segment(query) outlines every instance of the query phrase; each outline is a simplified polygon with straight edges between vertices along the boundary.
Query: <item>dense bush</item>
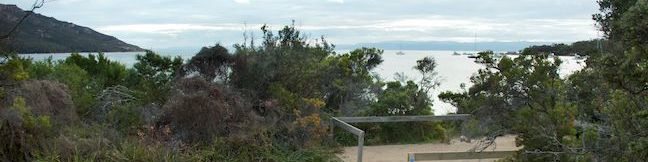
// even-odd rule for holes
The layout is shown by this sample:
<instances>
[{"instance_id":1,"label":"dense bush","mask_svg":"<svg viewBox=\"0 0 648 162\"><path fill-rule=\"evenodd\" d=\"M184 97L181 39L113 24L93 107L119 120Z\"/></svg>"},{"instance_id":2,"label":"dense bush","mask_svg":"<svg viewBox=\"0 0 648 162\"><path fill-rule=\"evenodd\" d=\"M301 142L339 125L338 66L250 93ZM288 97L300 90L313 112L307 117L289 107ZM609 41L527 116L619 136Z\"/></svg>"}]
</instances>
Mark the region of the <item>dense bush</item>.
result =
<instances>
[{"instance_id":1,"label":"dense bush","mask_svg":"<svg viewBox=\"0 0 648 162\"><path fill-rule=\"evenodd\" d=\"M13 100L8 104L8 108L4 103L0 110L0 141L3 143L0 146L0 160L5 161L26 161L33 160L34 156L43 151L52 149L52 145L48 139L56 136L60 129L66 126L77 124L78 120L71 98L65 91L65 86L49 81L24 81L19 86L10 88L11 93L6 96L6 99Z\"/></svg>"},{"instance_id":2,"label":"dense bush","mask_svg":"<svg viewBox=\"0 0 648 162\"><path fill-rule=\"evenodd\" d=\"M208 143L217 137L229 137L236 136L243 139L248 136L252 136L264 133L263 129L270 129L271 125L262 126L261 123L266 123L255 111L248 100L226 88L212 84L202 79L191 78L189 79L181 79L176 83L173 94L170 99L165 105L163 110L164 116L162 120L162 124L170 126L173 132L177 133L179 139L187 142L196 143ZM267 122L267 124L272 124L272 122Z\"/></svg>"},{"instance_id":3,"label":"dense bush","mask_svg":"<svg viewBox=\"0 0 648 162\"><path fill-rule=\"evenodd\" d=\"M107 59L103 54L87 55L73 54L63 61L34 61L10 55L0 65L2 107L0 111L0 141L8 143L0 148L0 160L17 161L43 160L48 161L206 161L337 161L334 153L338 145L332 136L328 120L329 116L378 115L432 115L432 110L428 92L439 84L435 80L435 62L432 58L421 59L416 67L424 76L420 82L382 82L372 72L382 61L382 49L362 48L343 54L334 53L334 46L321 39L309 41L293 26L286 26L275 34L264 25L262 46L236 45L233 54L220 45L204 48L186 63L180 58L163 57L151 51L137 57L137 63L131 68ZM394 143L432 141L445 138L446 125L431 122L416 124L391 124L368 127L372 143ZM393 133L409 130L404 140Z\"/></svg>"}]
</instances>

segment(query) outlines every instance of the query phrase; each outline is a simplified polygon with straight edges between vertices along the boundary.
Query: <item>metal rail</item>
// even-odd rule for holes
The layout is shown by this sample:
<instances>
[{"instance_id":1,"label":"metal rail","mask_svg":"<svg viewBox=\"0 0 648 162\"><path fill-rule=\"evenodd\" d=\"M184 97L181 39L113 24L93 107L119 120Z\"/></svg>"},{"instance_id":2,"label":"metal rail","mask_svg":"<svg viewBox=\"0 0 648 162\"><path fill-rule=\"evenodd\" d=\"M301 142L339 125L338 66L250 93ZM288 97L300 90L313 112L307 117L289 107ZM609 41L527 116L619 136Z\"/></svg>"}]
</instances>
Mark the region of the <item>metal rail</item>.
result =
<instances>
[{"instance_id":1,"label":"metal rail","mask_svg":"<svg viewBox=\"0 0 648 162\"><path fill-rule=\"evenodd\" d=\"M517 151L486 151L482 152L453 152L431 153L410 153L408 156L408 162L422 161L443 160L455 160L478 159L484 159L503 158L507 156L514 155Z\"/></svg>"},{"instance_id":2,"label":"metal rail","mask_svg":"<svg viewBox=\"0 0 648 162\"><path fill-rule=\"evenodd\" d=\"M374 123L395 122L413 122L436 121L443 121L462 120L466 120L471 116L468 114L453 114L455 115L432 116L378 116L356 117L335 117L338 119L347 123Z\"/></svg>"},{"instance_id":3,"label":"metal rail","mask_svg":"<svg viewBox=\"0 0 648 162\"><path fill-rule=\"evenodd\" d=\"M468 114L453 114L455 115L431 116L381 116L359 117L334 117L332 118L334 125L335 125L357 136L358 140L358 145L357 162L362 162L363 156L363 152L364 140L365 132L362 130L348 123L373 123L396 122L413 122L436 121L445 121L462 120L466 120L471 116Z\"/></svg>"}]
</instances>

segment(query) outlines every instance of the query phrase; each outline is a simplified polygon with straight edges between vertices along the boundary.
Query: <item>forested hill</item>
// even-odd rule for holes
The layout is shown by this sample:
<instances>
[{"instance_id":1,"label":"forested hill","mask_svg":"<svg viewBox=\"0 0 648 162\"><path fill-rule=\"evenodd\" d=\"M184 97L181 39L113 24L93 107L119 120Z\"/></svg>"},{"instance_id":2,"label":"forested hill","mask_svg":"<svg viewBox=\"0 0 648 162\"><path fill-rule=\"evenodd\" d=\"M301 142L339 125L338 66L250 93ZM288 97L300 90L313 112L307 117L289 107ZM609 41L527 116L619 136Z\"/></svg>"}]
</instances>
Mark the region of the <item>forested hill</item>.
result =
<instances>
[{"instance_id":1,"label":"forested hill","mask_svg":"<svg viewBox=\"0 0 648 162\"><path fill-rule=\"evenodd\" d=\"M27 18L11 36L8 40L1 42L11 51L19 53L48 53L71 52L118 52L143 51L140 47L126 43L114 37L97 32L87 27L80 26L67 22L60 21L53 18L34 13ZM0 4L0 35L4 35L9 32L14 25L27 13L14 5L10 5Z\"/></svg>"}]
</instances>

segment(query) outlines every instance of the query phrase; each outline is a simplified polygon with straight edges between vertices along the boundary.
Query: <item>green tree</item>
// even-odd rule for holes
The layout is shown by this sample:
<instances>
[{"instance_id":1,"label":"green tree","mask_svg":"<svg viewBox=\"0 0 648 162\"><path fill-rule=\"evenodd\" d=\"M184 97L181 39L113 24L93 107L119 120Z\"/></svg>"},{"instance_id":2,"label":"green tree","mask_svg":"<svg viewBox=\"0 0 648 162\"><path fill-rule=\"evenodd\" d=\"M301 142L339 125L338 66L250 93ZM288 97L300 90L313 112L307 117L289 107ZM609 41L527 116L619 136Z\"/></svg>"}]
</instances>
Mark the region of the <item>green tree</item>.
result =
<instances>
[{"instance_id":1,"label":"green tree","mask_svg":"<svg viewBox=\"0 0 648 162\"><path fill-rule=\"evenodd\" d=\"M537 51L527 50L518 58L512 59L504 58L495 65L486 60L487 66L470 80L475 84L468 91L461 93L444 93L440 97L459 107L461 112L472 113L485 129L488 136L509 133L518 134L518 142L525 147L515 159L527 161L545 161L549 160L574 161L580 160L591 161L641 161L647 158L648 143L646 139L646 110L648 91L646 70L648 59L646 36L648 36L645 15L648 15L648 0L599 0L601 13L594 15L602 31L606 33L609 43L604 49L597 52L591 52L585 68L564 80L557 76L558 60L551 61L540 55L535 55Z\"/></svg>"},{"instance_id":2,"label":"green tree","mask_svg":"<svg viewBox=\"0 0 648 162\"><path fill-rule=\"evenodd\" d=\"M639 161L648 158L647 149L648 141L645 136L648 132L644 129L648 120L645 115L648 96L648 69L648 29L646 16L648 12L648 1L644 0L599 0L601 14L594 14L594 18L598 23L600 28L615 46L589 58L584 69L570 77L571 93L581 112L578 122L583 123L583 129L592 130L586 148L595 155L595 159L603 161Z\"/></svg>"},{"instance_id":3,"label":"green tree","mask_svg":"<svg viewBox=\"0 0 648 162\"><path fill-rule=\"evenodd\" d=\"M147 50L145 54L136 56L137 63L134 64L132 69L128 72L128 77L126 77L126 84L133 89L139 92L137 96L141 102L147 103L152 102L159 104L165 103L171 89L173 80L183 64L183 60L179 57L172 58L170 57L161 56L151 51Z\"/></svg>"},{"instance_id":4,"label":"green tree","mask_svg":"<svg viewBox=\"0 0 648 162\"><path fill-rule=\"evenodd\" d=\"M212 47L204 47L194 56L189 60L184 70L184 73L189 73L196 72L200 74L205 79L209 81L217 81L225 83L228 81L228 75L231 62L231 55L226 48L218 44Z\"/></svg>"},{"instance_id":5,"label":"green tree","mask_svg":"<svg viewBox=\"0 0 648 162\"><path fill-rule=\"evenodd\" d=\"M86 57L76 53L71 54L64 62L68 64L74 64L80 67L87 72L94 75L93 79L102 87L109 87L122 84L124 83L127 73L125 66L117 62L109 60L102 52L97 55L90 54Z\"/></svg>"},{"instance_id":6,"label":"green tree","mask_svg":"<svg viewBox=\"0 0 648 162\"><path fill-rule=\"evenodd\" d=\"M484 149L489 146L496 137L508 134L518 135L518 144L524 145L518 160L527 161L568 160L572 159L571 154L580 154L577 150L581 148L574 123L577 110L567 99L564 80L559 77L558 70L561 63L560 59L548 60L548 54L539 54L526 51L516 58L503 57L500 61L493 61L488 52L480 55L484 61L485 69L480 69L477 74L470 78L473 85L467 92L458 93L444 92L440 97L458 107L460 112L473 114L479 125L476 129L481 129L479 136L486 136L478 149Z\"/></svg>"},{"instance_id":7,"label":"green tree","mask_svg":"<svg viewBox=\"0 0 648 162\"><path fill-rule=\"evenodd\" d=\"M432 105L432 101L429 95L430 90L438 86L437 74L436 69L437 64L433 57L426 57L418 61L414 69L418 70L422 75L422 77L418 84L411 80L403 82L399 81L395 81L384 83L385 87L377 92L375 100L362 115L371 116L402 116L425 115L433 115ZM433 122L418 122L416 123L390 123L362 125L363 129L368 131L368 142L373 144L396 143L412 143L439 140L447 140L446 134L446 130L441 123Z\"/></svg>"}]
</instances>

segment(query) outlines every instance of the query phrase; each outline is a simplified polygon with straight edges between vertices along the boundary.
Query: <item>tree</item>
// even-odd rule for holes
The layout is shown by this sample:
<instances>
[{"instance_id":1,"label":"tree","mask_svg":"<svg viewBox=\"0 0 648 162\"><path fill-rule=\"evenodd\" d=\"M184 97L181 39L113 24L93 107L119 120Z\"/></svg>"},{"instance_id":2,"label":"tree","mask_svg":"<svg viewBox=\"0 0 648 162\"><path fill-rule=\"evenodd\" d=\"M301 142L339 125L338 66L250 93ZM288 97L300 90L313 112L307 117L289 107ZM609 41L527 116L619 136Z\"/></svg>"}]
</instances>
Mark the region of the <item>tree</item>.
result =
<instances>
[{"instance_id":1,"label":"tree","mask_svg":"<svg viewBox=\"0 0 648 162\"><path fill-rule=\"evenodd\" d=\"M147 50L144 55L137 55L136 58L139 61L133 65L133 70L127 78L128 86L132 87L142 93L138 98L145 101L152 101L159 104L165 103L171 89L173 80L177 73L181 68L183 64L183 60L179 57L174 58L161 56L151 51Z\"/></svg>"},{"instance_id":2,"label":"tree","mask_svg":"<svg viewBox=\"0 0 648 162\"><path fill-rule=\"evenodd\" d=\"M648 31L646 15L648 14L648 1L644 0L599 0L601 13L593 15L600 28L613 43L617 46L611 50L604 51L600 54L594 55L587 60L587 67L570 78L571 90L581 112L579 120L584 129L591 130L590 140L586 148L595 155L595 160L608 161L639 161L648 158L647 149L648 141L645 136L648 132L643 128L647 126L648 120L645 115L648 103L648 79L648 70L646 70L648 59Z\"/></svg>"},{"instance_id":3,"label":"tree","mask_svg":"<svg viewBox=\"0 0 648 162\"><path fill-rule=\"evenodd\" d=\"M189 60L183 72L189 74L195 72L199 73L205 79L209 81L217 81L227 83L230 67L232 57L228 50L224 47L219 44L212 47L204 47L193 57Z\"/></svg>"},{"instance_id":4,"label":"tree","mask_svg":"<svg viewBox=\"0 0 648 162\"><path fill-rule=\"evenodd\" d=\"M372 73L372 72L379 64L383 62L382 57L383 51L375 48L360 48L352 51L346 54L344 54L327 59L330 67L323 77L330 78L330 82L326 84L327 97L326 99L328 108L332 110L339 110L340 115L345 116L350 116L357 115L363 108L368 107L372 100L367 94L376 93L378 89L382 89L382 85L376 83L376 79Z\"/></svg>"},{"instance_id":5,"label":"tree","mask_svg":"<svg viewBox=\"0 0 648 162\"><path fill-rule=\"evenodd\" d=\"M508 134L516 134L520 145L524 145L518 160L533 161L542 161L555 159L566 160L571 158L562 153L581 153L573 151L580 145L574 144L577 140L575 128L573 124L576 110L566 99L564 81L558 76L558 70L561 63L560 59L548 60L548 54L537 54L526 51L514 59L505 56L498 62L492 60L489 55L479 55L484 59L485 69L480 69L477 75L470 78L474 85L466 92L460 93L454 93L446 92L439 96L444 100L449 101L459 108L461 112L473 114L475 118L479 123L482 134L486 140L482 142L478 150L487 148L497 136ZM548 152L562 152L555 155Z\"/></svg>"},{"instance_id":6,"label":"tree","mask_svg":"<svg viewBox=\"0 0 648 162\"><path fill-rule=\"evenodd\" d=\"M648 0L600 0L601 13L593 15L611 44L610 48L591 53L586 67L565 80L558 77L557 68L560 64L559 60L550 61L546 59L546 55L537 55L534 50L525 50L522 55L514 59L504 58L495 64L486 57L486 67L470 79L475 85L464 93L444 93L440 97L459 107L460 111L474 114L487 133L487 137L504 133L517 134L519 143L525 147L515 158L518 160L533 161L559 160L564 161L640 161L647 158L648 142L645 128L648 122L646 115L648 97L647 72L648 53L646 40L647 30L645 15L648 15Z\"/></svg>"},{"instance_id":7,"label":"tree","mask_svg":"<svg viewBox=\"0 0 648 162\"><path fill-rule=\"evenodd\" d=\"M375 101L370 104L368 110L363 111L362 115L367 116L393 116L432 115L433 111L432 107L433 103L429 95L430 90L436 87L440 84L437 79L436 62L433 57L426 57L417 61L417 65L413 67L421 73L422 77L418 84L414 81L410 80L404 81L393 81L385 83L379 90L375 92ZM445 135L446 130L439 122L422 122L418 123L389 123L379 124L361 125L368 133L367 141L374 144L395 143L412 143L424 141L447 140Z\"/></svg>"}]
</instances>

